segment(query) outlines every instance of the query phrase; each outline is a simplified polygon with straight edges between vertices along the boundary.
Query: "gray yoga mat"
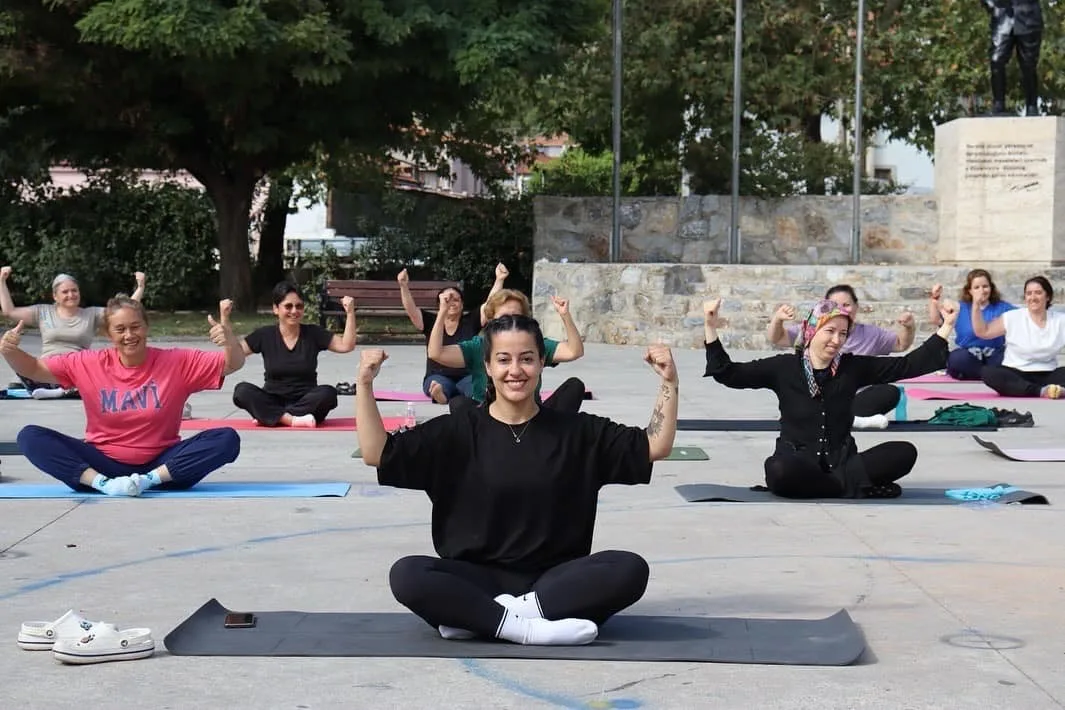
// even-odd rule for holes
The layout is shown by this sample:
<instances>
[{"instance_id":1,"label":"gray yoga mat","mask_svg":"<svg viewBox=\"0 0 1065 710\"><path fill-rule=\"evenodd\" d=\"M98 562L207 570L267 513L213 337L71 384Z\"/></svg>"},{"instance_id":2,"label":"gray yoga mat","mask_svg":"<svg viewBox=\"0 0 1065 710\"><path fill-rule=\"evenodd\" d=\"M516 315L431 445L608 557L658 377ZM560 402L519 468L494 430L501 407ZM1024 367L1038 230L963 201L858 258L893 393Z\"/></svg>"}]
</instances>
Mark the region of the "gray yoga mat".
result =
<instances>
[{"instance_id":1,"label":"gray yoga mat","mask_svg":"<svg viewBox=\"0 0 1065 710\"><path fill-rule=\"evenodd\" d=\"M685 484L674 488L687 502L757 502L867 504L923 505L955 505L976 503L989 504L1050 504L1043 495L1021 490L1008 493L993 501L964 501L947 497L945 488L931 488L909 487L902 483L902 496L895 498L874 498L862 499L840 498L794 499L779 497L766 490L747 487L712 484ZM957 486L954 488L972 488L984 486ZM996 485L1005 486L1009 484L992 484L992 488Z\"/></svg>"},{"instance_id":2,"label":"gray yoga mat","mask_svg":"<svg viewBox=\"0 0 1065 710\"><path fill-rule=\"evenodd\" d=\"M163 643L172 655L218 656L393 657L562 659L573 660L704 662L824 666L843 666L855 663L865 650L865 637L844 609L818 620L717 618L618 615L602 626L597 641L585 646L527 646L487 640L448 641L411 613L312 613L296 611L254 612L258 622L253 629L225 629L223 622L228 610L213 598L167 635Z\"/></svg>"},{"instance_id":3,"label":"gray yoga mat","mask_svg":"<svg viewBox=\"0 0 1065 710\"><path fill-rule=\"evenodd\" d=\"M677 431L764 431L768 432L779 431L779 420L763 419L735 420L719 419L679 419L677 426ZM997 427L978 427L951 425L930 424L926 421L917 420L900 422L890 421L887 430L877 430L854 429L855 434L866 431L875 432L917 432L998 431Z\"/></svg>"},{"instance_id":4,"label":"gray yoga mat","mask_svg":"<svg viewBox=\"0 0 1065 710\"><path fill-rule=\"evenodd\" d=\"M21 456L22 454L18 447L17 442L0 442L0 456Z\"/></svg>"},{"instance_id":5,"label":"gray yoga mat","mask_svg":"<svg viewBox=\"0 0 1065 710\"><path fill-rule=\"evenodd\" d=\"M1060 462L1065 461L1065 448L1053 448L1003 449L993 442L983 440L974 434L973 438L985 449L1008 460L1023 462Z\"/></svg>"}]
</instances>

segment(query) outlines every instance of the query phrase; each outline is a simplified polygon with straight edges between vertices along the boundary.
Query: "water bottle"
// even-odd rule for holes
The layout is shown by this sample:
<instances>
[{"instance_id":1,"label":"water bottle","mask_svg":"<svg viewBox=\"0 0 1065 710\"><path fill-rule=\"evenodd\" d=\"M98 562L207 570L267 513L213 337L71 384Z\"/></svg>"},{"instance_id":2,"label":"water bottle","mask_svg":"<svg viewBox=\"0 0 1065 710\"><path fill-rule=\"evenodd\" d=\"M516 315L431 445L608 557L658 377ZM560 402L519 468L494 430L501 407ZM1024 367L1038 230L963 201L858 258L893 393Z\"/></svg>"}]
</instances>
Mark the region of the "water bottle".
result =
<instances>
[{"instance_id":1,"label":"water bottle","mask_svg":"<svg viewBox=\"0 0 1065 710\"><path fill-rule=\"evenodd\" d=\"M900 385L895 385L899 388L900 396L899 401L895 409L895 421L900 422L908 420L907 405L907 395L904 387Z\"/></svg>"},{"instance_id":2,"label":"water bottle","mask_svg":"<svg viewBox=\"0 0 1065 710\"><path fill-rule=\"evenodd\" d=\"M405 423L405 427L412 428L416 425L416 417L415 406L413 402L408 402L406 406Z\"/></svg>"}]
</instances>

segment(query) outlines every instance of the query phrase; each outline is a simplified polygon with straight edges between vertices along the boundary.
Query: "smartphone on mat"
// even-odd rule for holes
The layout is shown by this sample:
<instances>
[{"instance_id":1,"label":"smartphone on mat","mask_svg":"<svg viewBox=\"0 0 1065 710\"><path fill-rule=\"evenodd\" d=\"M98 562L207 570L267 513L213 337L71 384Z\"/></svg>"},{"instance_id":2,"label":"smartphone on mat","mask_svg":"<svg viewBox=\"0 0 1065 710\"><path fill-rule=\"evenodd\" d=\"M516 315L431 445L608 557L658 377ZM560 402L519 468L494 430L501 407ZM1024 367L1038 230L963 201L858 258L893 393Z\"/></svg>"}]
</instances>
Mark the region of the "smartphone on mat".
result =
<instances>
[{"instance_id":1,"label":"smartphone on mat","mask_svg":"<svg viewBox=\"0 0 1065 710\"><path fill-rule=\"evenodd\" d=\"M225 616L224 625L225 628L252 628L256 626L256 618L254 614L250 613L229 613Z\"/></svg>"}]
</instances>

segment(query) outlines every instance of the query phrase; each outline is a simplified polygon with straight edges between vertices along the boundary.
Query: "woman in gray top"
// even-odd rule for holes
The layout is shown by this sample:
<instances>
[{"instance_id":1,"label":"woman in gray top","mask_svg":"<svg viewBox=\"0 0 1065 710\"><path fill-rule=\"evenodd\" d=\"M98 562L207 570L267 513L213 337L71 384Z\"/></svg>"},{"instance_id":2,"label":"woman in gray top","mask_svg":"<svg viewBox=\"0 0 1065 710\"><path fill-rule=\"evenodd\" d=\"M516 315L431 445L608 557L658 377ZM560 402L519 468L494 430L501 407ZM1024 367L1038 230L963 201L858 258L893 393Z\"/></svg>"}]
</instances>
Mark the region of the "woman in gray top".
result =
<instances>
[{"instance_id":1,"label":"woman in gray top","mask_svg":"<svg viewBox=\"0 0 1065 710\"><path fill-rule=\"evenodd\" d=\"M102 325L104 309L99 307L81 308L80 290L74 277L67 274L58 274L52 282L54 303L19 307L14 305L7 283L13 267L3 266L0 270L0 312L9 319L38 327L42 339L41 360L55 355L89 349L95 335ZM19 376L23 384L35 399L44 399L62 397L71 394L58 385L35 382ZM145 290L145 274L137 271L134 275L136 284L132 299L141 301Z\"/></svg>"}]
</instances>

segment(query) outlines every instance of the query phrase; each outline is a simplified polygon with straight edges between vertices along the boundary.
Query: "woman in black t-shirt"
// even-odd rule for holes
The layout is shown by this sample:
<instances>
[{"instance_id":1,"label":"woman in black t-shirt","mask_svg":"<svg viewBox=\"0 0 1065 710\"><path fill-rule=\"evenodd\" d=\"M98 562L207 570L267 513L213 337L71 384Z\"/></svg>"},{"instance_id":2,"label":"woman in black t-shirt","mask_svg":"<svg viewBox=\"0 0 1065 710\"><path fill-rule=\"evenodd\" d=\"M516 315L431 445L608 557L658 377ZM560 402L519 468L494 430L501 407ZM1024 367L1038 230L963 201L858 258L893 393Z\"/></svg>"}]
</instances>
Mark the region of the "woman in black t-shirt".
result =
<instances>
[{"instance_id":1,"label":"woman in black t-shirt","mask_svg":"<svg viewBox=\"0 0 1065 710\"><path fill-rule=\"evenodd\" d=\"M245 381L235 387L233 397L234 405L249 412L256 421L267 427L281 426L315 428L324 421L328 413L337 407L337 391L333 386L317 384L317 361L319 352L326 350L338 353L348 353L354 350L356 342L355 302L351 297L344 297L342 302L346 315L345 330L340 337L317 325L302 323L305 305L302 294L296 285L281 281L273 290L274 313L278 318L278 326L262 326L241 340L245 355L261 353L265 368L265 387L259 387Z\"/></svg>"},{"instance_id":2,"label":"woman in black t-shirt","mask_svg":"<svg viewBox=\"0 0 1065 710\"><path fill-rule=\"evenodd\" d=\"M396 599L449 638L493 637L521 644L570 645L589 643L597 637L599 624L637 601L644 593L649 573L647 563L635 553L612 550L590 553L599 488L607 484L648 484L653 462L669 456L676 431L678 379L671 352L666 346L651 346L644 358L662 379L648 428L627 427L591 414L555 410L538 405L534 394L545 360L544 338L536 321L524 316L505 316L489 321L484 330L485 361L490 379L486 406L466 409L390 435L385 432L372 390L373 380L387 355L381 350L363 351L356 394L358 438L365 462L378 468L379 484L425 491L432 502L432 538L438 557L412 556L399 559L390 570L390 585Z\"/></svg>"}]
</instances>

